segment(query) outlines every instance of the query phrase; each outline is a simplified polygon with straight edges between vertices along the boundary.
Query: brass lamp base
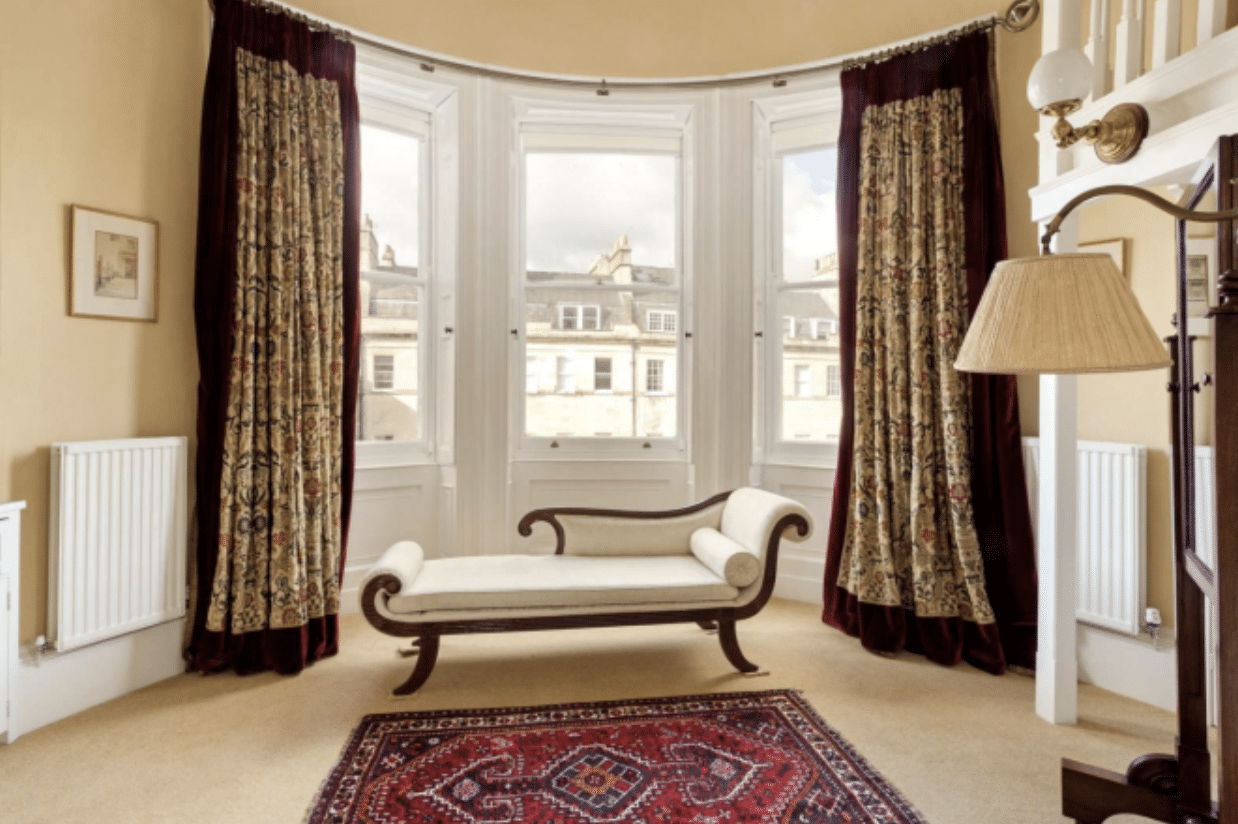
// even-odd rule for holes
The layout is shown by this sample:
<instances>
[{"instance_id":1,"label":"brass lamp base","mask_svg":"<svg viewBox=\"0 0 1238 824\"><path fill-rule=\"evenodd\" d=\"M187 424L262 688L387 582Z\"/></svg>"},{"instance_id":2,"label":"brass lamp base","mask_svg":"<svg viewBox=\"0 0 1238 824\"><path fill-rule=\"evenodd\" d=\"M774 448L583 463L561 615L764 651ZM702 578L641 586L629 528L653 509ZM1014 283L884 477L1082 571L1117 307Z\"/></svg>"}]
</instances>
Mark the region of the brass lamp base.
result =
<instances>
[{"instance_id":1,"label":"brass lamp base","mask_svg":"<svg viewBox=\"0 0 1238 824\"><path fill-rule=\"evenodd\" d=\"M1059 118L1051 131L1059 148L1066 149L1081 139L1094 144L1097 157L1108 164L1124 162L1136 154L1148 132L1149 122L1146 110L1138 104L1130 103L1118 104L1101 118L1077 130L1066 120L1066 116L1081 108L1081 100L1069 100L1047 105L1040 113Z\"/></svg>"}]
</instances>

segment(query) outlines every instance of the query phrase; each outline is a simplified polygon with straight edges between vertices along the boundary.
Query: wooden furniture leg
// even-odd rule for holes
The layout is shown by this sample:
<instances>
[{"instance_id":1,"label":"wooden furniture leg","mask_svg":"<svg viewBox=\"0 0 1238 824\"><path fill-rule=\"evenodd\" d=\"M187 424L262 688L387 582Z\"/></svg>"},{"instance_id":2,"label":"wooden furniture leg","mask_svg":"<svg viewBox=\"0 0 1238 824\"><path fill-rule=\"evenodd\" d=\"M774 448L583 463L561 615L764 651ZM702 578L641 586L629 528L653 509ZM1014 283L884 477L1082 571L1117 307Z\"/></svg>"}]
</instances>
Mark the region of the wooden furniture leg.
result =
<instances>
[{"instance_id":1,"label":"wooden furniture leg","mask_svg":"<svg viewBox=\"0 0 1238 824\"><path fill-rule=\"evenodd\" d=\"M760 667L746 659L738 645L735 618L727 617L718 620L718 633L722 648L729 662L739 671L747 674L759 671Z\"/></svg>"},{"instance_id":2,"label":"wooden furniture leg","mask_svg":"<svg viewBox=\"0 0 1238 824\"><path fill-rule=\"evenodd\" d=\"M418 659L413 671L407 680L392 692L397 695L410 695L424 684L432 672L436 662L439 648L439 636L435 634L424 634L420 639Z\"/></svg>"}]
</instances>

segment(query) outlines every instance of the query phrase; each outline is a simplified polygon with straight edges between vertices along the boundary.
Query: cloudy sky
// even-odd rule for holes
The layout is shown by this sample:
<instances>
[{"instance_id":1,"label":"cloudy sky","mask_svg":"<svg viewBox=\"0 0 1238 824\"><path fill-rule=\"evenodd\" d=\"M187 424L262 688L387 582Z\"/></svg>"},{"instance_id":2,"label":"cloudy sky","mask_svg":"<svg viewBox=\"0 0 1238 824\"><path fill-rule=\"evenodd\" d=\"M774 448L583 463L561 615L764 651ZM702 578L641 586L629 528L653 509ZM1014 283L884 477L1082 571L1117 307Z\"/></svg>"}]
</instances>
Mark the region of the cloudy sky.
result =
<instances>
[{"instance_id":1,"label":"cloudy sky","mask_svg":"<svg viewBox=\"0 0 1238 824\"><path fill-rule=\"evenodd\" d=\"M586 272L596 255L609 251L618 235L627 233L636 264L667 267L676 265L675 213L678 160L672 156L586 153L532 153L527 156L527 267L532 270ZM418 265L417 201L420 142L413 137L362 125L362 212L372 218L381 246L392 245L400 265ZM813 272L813 259L837 250L834 185L837 153L833 148L787 155L783 159L784 244L783 271L787 280L807 280Z\"/></svg>"},{"instance_id":2,"label":"cloudy sky","mask_svg":"<svg viewBox=\"0 0 1238 824\"><path fill-rule=\"evenodd\" d=\"M413 137L362 124L361 137L362 214L371 216L380 246L380 256L383 247L390 245L395 252L397 265L416 266L419 260L418 209L418 188L420 141Z\"/></svg>"},{"instance_id":3,"label":"cloudy sky","mask_svg":"<svg viewBox=\"0 0 1238 824\"><path fill-rule=\"evenodd\" d=\"M675 266L675 197L678 175L678 159L665 155L570 153L531 153L526 157L527 239L526 246L527 268L531 270L586 272L596 255L609 251L620 234L628 235L634 264L665 267Z\"/></svg>"},{"instance_id":4,"label":"cloudy sky","mask_svg":"<svg viewBox=\"0 0 1238 824\"><path fill-rule=\"evenodd\" d=\"M785 155L783 159L783 275L785 280L796 281L807 280L813 275L813 259L837 251L835 184L837 160L836 148L828 148L808 152Z\"/></svg>"}]
</instances>

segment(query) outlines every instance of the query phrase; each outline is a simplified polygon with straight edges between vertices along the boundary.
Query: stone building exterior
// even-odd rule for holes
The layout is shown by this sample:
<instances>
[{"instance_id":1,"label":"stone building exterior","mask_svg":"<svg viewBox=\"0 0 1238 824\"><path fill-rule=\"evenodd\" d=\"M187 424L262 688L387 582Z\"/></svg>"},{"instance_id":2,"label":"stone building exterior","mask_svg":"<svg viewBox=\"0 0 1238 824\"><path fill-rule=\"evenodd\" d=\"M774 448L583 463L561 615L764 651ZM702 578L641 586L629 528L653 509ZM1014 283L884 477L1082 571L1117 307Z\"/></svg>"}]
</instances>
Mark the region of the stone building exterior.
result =
<instances>
[{"instance_id":1,"label":"stone building exterior","mask_svg":"<svg viewBox=\"0 0 1238 824\"><path fill-rule=\"evenodd\" d=\"M526 274L524 433L534 437L672 437L678 434L679 358L683 330L674 269L633 264L627 236L619 236L610 251L597 256L586 273L530 271ZM419 385L419 307L423 295L416 267L398 266L389 247L381 254L369 217L363 220L361 251L361 371L358 401L358 440L409 441L422 437ZM787 440L818 441L835 438L841 414L838 372L837 257L819 259L811 287L783 296L782 437ZM497 366L494 378L507 375L505 366ZM599 284L613 289L588 289Z\"/></svg>"}]
</instances>

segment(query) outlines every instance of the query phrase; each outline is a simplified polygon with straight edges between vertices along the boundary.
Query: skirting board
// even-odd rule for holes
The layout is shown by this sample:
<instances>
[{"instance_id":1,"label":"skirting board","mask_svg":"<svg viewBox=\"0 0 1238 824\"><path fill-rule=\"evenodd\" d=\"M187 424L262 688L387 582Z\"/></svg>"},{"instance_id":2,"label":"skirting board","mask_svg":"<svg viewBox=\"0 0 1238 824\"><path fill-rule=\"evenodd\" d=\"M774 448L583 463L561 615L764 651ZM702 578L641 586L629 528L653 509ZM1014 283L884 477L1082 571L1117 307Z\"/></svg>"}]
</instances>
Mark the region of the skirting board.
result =
<instances>
[{"instance_id":1,"label":"skirting board","mask_svg":"<svg viewBox=\"0 0 1238 824\"><path fill-rule=\"evenodd\" d=\"M19 736L142 688L185 672L185 663L182 657L182 634L185 622L180 619L62 654L44 654L36 661L23 656L16 673L11 728L5 743L11 743Z\"/></svg>"},{"instance_id":2,"label":"skirting board","mask_svg":"<svg viewBox=\"0 0 1238 824\"><path fill-rule=\"evenodd\" d=\"M1162 639L1157 649L1146 636L1136 638L1079 623L1077 630L1078 680L1174 713L1177 709L1177 682L1176 655L1172 639Z\"/></svg>"},{"instance_id":3,"label":"skirting board","mask_svg":"<svg viewBox=\"0 0 1238 824\"><path fill-rule=\"evenodd\" d=\"M1080 681L1172 712L1176 711L1176 658L1172 640L1162 640L1159 649L1155 649L1146 637L1135 638L1082 624L1078 624L1078 672ZM818 605L822 604L823 559L805 557L789 552L780 559L774 596Z\"/></svg>"}]
</instances>

